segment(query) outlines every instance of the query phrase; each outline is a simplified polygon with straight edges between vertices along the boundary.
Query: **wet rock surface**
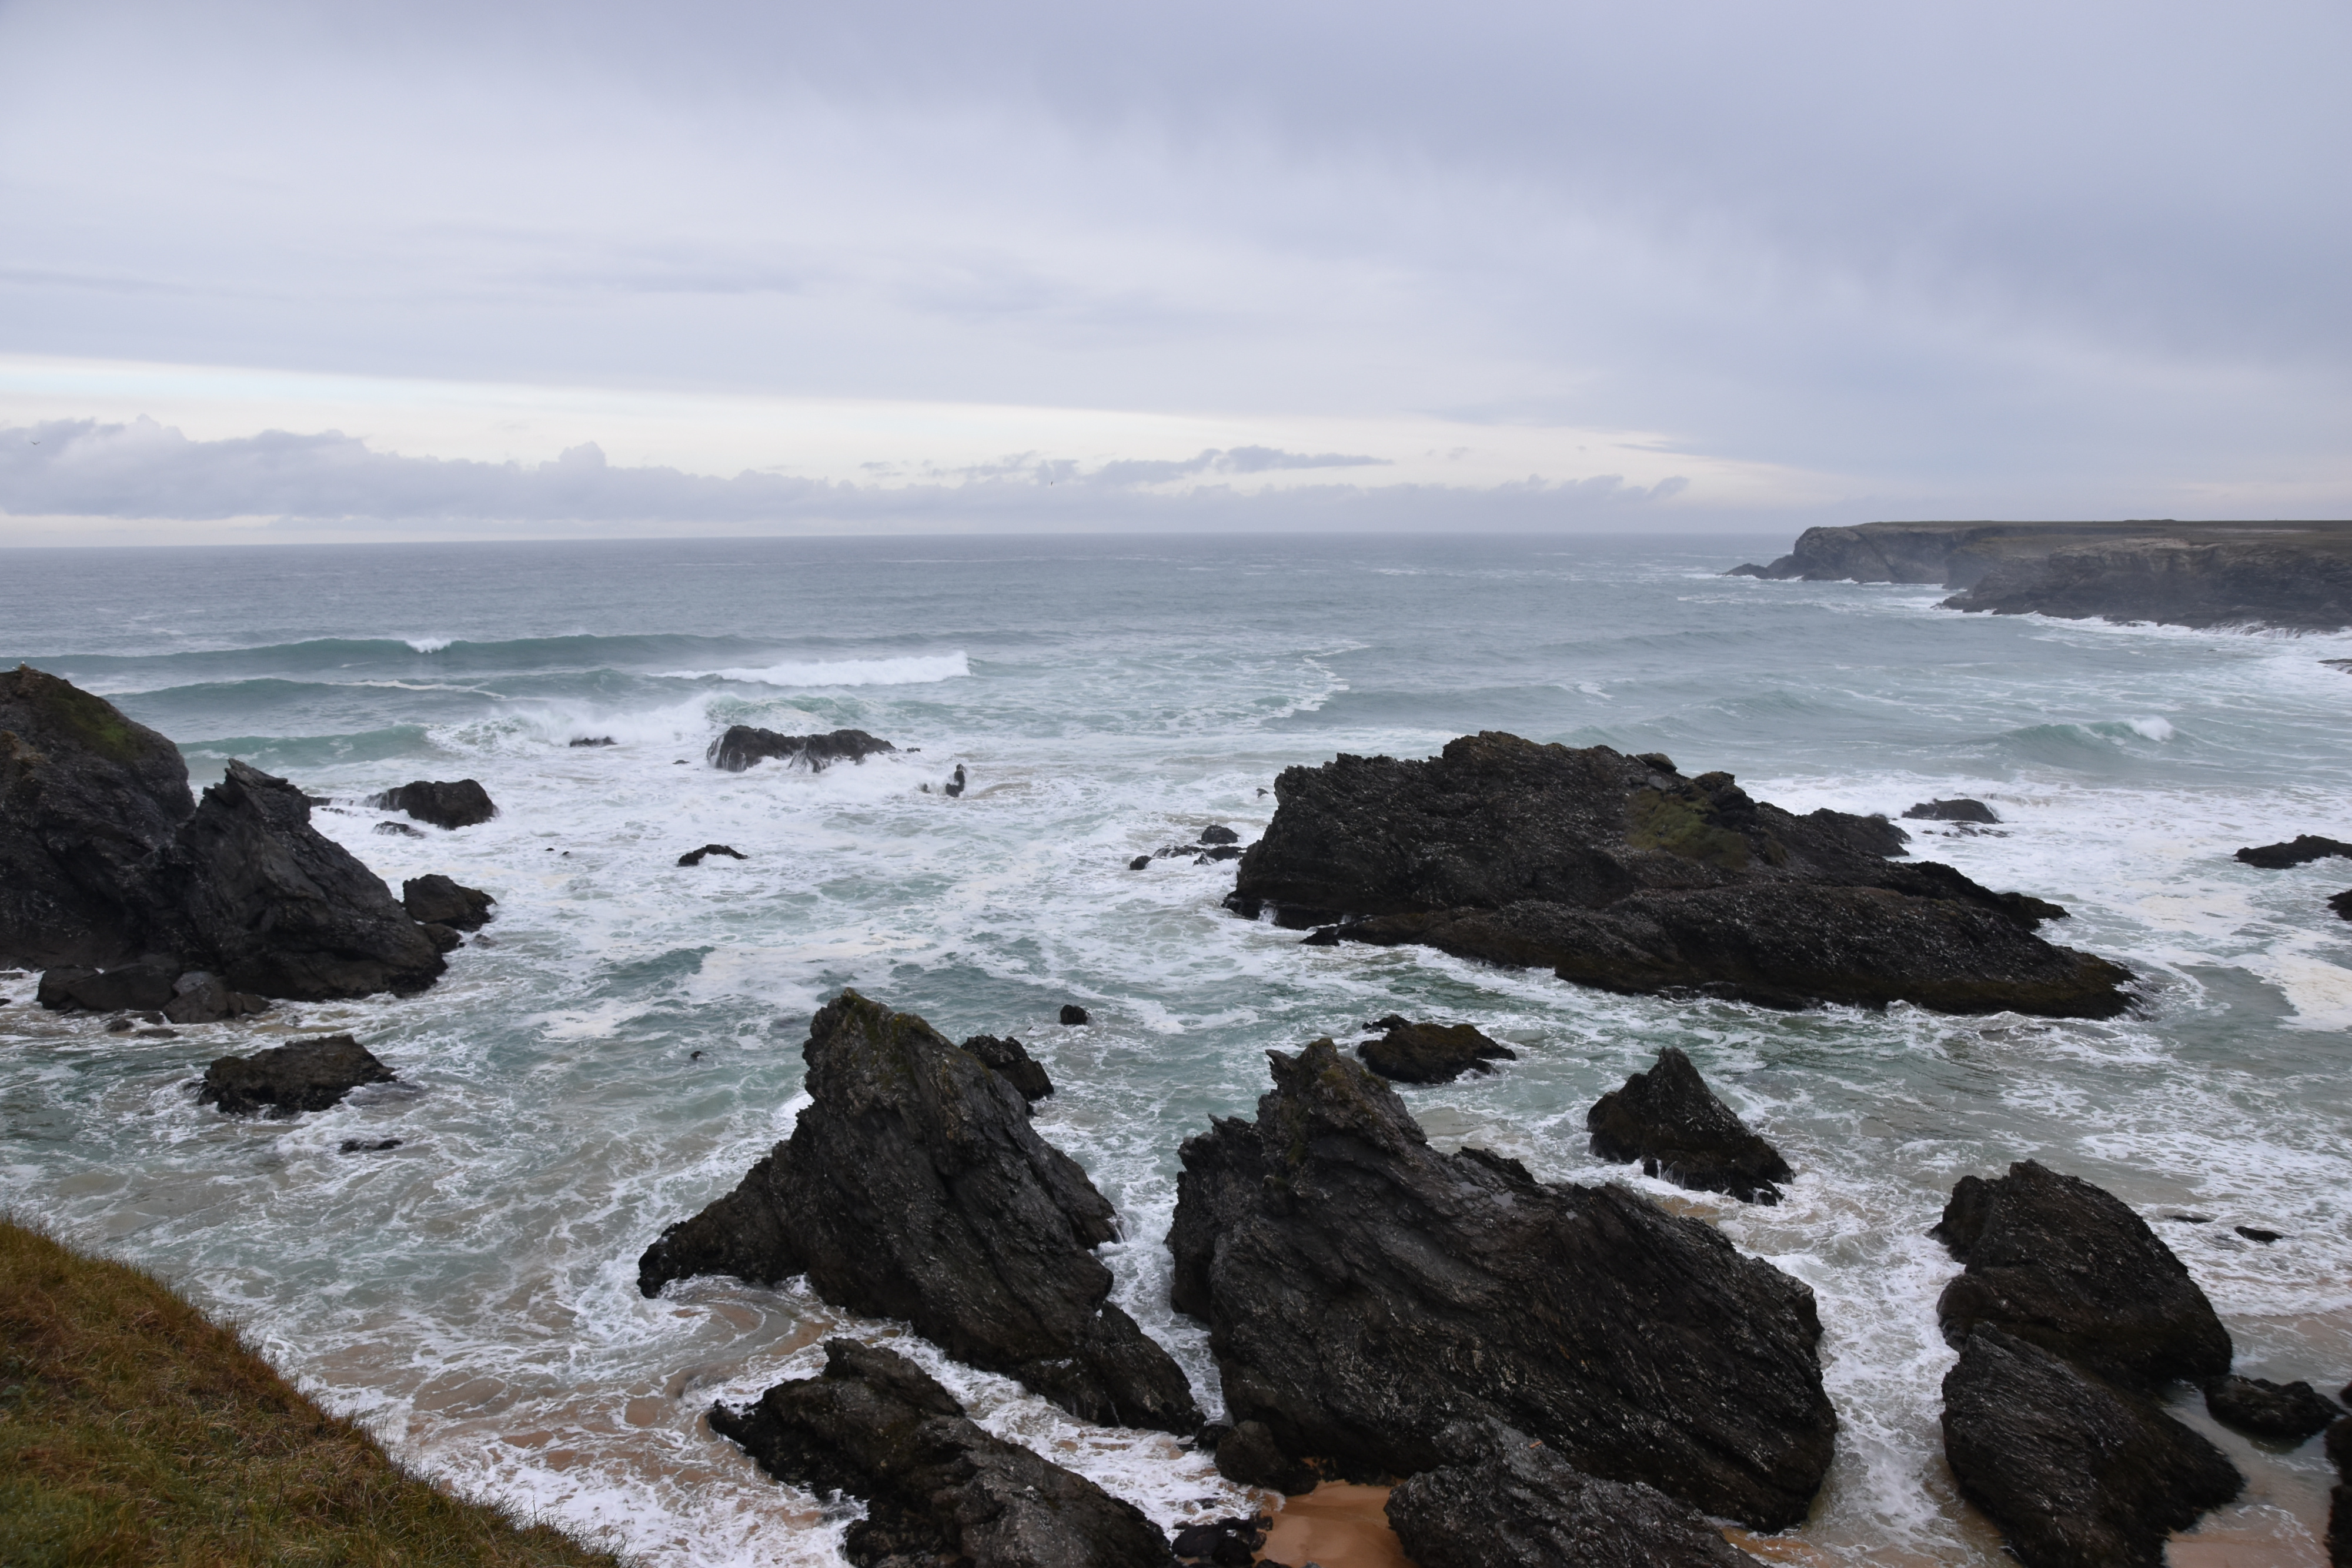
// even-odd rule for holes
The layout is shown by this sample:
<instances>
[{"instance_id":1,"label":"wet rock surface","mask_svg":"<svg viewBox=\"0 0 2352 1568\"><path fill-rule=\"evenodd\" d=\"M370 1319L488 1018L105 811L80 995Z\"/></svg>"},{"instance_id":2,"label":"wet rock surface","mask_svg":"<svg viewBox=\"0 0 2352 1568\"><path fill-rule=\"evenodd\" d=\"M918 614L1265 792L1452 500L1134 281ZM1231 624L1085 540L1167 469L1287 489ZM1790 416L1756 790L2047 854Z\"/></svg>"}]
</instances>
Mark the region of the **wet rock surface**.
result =
<instances>
[{"instance_id":1,"label":"wet rock surface","mask_svg":"<svg viewBox=\"0 0 2352 1568\"><path fill-rule=\"evenodd\" d=\"M1235 1517L1187 1526L1178 1531L1172 1542L1176 1555L1184 1562L1214 1564L1218 1568L1246 1568L1256 1561L1256 1553L1267 1539L1271 1520L1265 1515L1247 1518Z\"/></svg>"},{"instance_id":2,"label":"wet rock surface","mask_svg":"<svg viewBox=\"0 0 2352 1568\"><path fill-rule=\"evenodd\" d=\"M862 762L868 756L897 751L896 746L858 729L844 728L824 734L788 735L751 726L737 725L730 727L708 750L707 758L715 768L732 772L741 772L763 760L771 759L819 771L838 761Z\"/></svg>"},{"instance_id":3,"label":"wet rock surface","mask_svg":"<svg viewBox=\"0 0 2352 1568\"><path fill-rule=\"evenodd\" d=\"M2352 921L2352 889L2331 896L2327 901L2327 907L2340 918Z\"/></svg>"},{"instance_id":4,"label":"wet rock surface","mask_svg":"<svg viewBox=\"0 0 2352 1568\"><path fill-rule=\"evenodd\" d=\"M1392 1014L1368 1026L1384 1031L1381 1037L1359 1044L1356 1054L1375 1072L1391 1081L1423 1084L1448 1083L1465 1071L1490 1072L1492 1061L1517 1060L1517 1052L1490 1039L1472 1026L1409 1021Z\"/></svg>"},{"instance_id":5,"label":"wet rock surface","mask_svg":"<svg viewBox=\"0 0 2352 1568\"><path fill-rule=\"evenodd\" d=\"M1076 1164L1034 1132L1024 1095L1003 1076L922 1021L847 990L814 1016L803 1051L812 1102L788 1138L760 1161L731 1193L664 1232L639 1260L639 1287L653 1296L670 1280L711 1273L771 1283L805 1273L821 1299L871 1316L900 1318L960 1360L1009 1375L1085 1420L1191 1433L1202 1421L1182 1372L1108 1296L1113 1277L1091 1249L1117 1237L1113 1210Z\"/></svg>"},{"instance_id":6,"label":"wet rock surface","mask_svg":"<svg viewBox=\"0 0 2352 1568\"><path fill-rule=\"evenodd\" d=\"M937 1381L894 1352L838 1339L826 1342L826 1368L816 1377L777 1384L747 1408L712 1407L711 1427L739 1444L767 1473L821 1495L840 1491L865 1500L868 1515L847 1531L845 1554L858 1568L1172 1568L1175 1561L1165 1534L1132 1505L1111 1497L1090 1480L980 1428Z\"/></svg>"},{"instance_id":7,"label":"wet rock surface","mask_svg":"<svg viewBox=\"0 0 2352 1568\"><path fill-rule=\"evenodd\" d=\"M1385 1511L1407 1556L1420 1568L1759 1568L1756 1559L1732 1546L1702 1515L1648 1486L1600 1479L1572 1467L1549 1447L1497 1423L1463 1423L1448 1427L1440 1439L1452 1462L1409 1478L1392 1490Z\"/></svg>"},{"instance_id":8,"label":"wet rock surface","mask_svg":"<svg viewBox=\"0 0 2352 1568\"><path fill-rule=\"evenodd\" d=\"M1915 804L1902 813L1903 819L1983 824L1998 824L2001 819L1983 803L1969 797L1949 800L1933 800Z\"/></svg>"},{"instance_id":9,"label":"wet rock surface","mask_svg":"<svg viewBox=\"0 0 2352 1568\"><path fill-rule=\"evenodd\" d=\"M2330 1509L2326 1542L2330 1568L2352 1568L2352 1416L2335 1422L2326 1431L2326 1452L2337 1475L2337 1482L2330 1490Z\"/></svg>"},{"instance_id":10,"label":"wet rock surface","mask_svg":"<svg viewBox=\"0 0 2352 1568\"><path fill-rule=\"evenodd\" d=\"M1264 837L1243 855L1230 907L1252 918L1270 905L1278 925L1328 927L1322 940L1422 945L1497 964L1549 967L1564 979L1619 992L1706 995L1791 1009L1830 1000L1877 1007L1900 999L1958 1014L2009 1010L2063 1017L2109 1017L2128 1006L2122 967L2040 940L2031 928L2056 906L2003 896L1938 863L1895 862L1904 834L1889 821L1822 810L1802 817L1750 799L1723 772L1686 779L1664 766L1600 747L1577 750L1491 731L1450 741L1441 757L1422 762L1344 755L1319 768L1287 768L1276 781L1277 810Z\"/></svg>"},{"instance_id":11,"label":"wet rock surface","mask_svg":"<svg viewBox=\"0 0 2352 1568\"><path fill-rule=\"evenodd\" d=\"M1517 1164L1473 1148L1447 1156L1433 1150L1392 1089L1323 1040L1295 1054L1268 1052L1276 1086L1260 1101L1255 1123L1223 1118L1184 1144L1171 1247L1175 1306L1209 1322L1227 1405L1236 1423L1262 1422L1285 1455L1371 1473L1408 1474L1444 1463L1439 1435L1456 1418L1496 1418L1550 1446L1569 1463L1607 1479L1644 1482L1704 1511L1775 1530L1802 1518L1831 1458L1835 1424L1814 1350L1820 1331L1810 1290L1768 1264L1741 1255L1711 1225L1670 1215L1623 1187L1538 1184Z\"/></svg>"},{"instance_id":12,"label":"wet rock surface","mask_svg":"<svg viewBox=\"0 0 2352 1568\"><path fill-rule=\"evenodd\" d=\"M172 1023L193 1024L217 1022L269 1011L269 1002L258 996L231 990L219 977L204 971L190 971L174 980L173 998L162 1007L163 1017Z\"/></svg>"},{"instance_id":13,"label":"wet rock surface","mask_svg":"<svg viewBox=\"0 0 2352 1568\"><path fill-rule=\"evenodd\" d=\"M154 898L159 946L184 956L197 956L233 989L270 997L316 1000L355 998L387 990L404 995L428 987L446 967L430 938L365 865L310 825L310 806L299 789L238 761L230 762L223 781L209 788L171 845L142 863L141 874Z\"/></svg>"},{"instance_id":14,"label":"wet rock surface","mask_svg":"<svg viewBox=\"0 0 2352 1568\"><path fill-rule=\"evenodd\" d=\"M1644 1172L1689 1188L1727 1193L1744 1201L1777 1203L1780 1195L1776 1183L1791 1178L1788 1163L1769 1143L1748 1128L1710 1089L1687 1056L1677 1048L1666 1047L1651 1070L1631 1075L1621 1088L1604 1094L1587 1113L1591 1152L1601 1160L1641 1163Z\"/></svg>"},{"instance_id":15,"label":"wet rock surface","mask_svg":"<svg viewBox=\"0 0 2352 1568\"><path fill-rule=\"evenodd\" d=\"M2054 1354L1986 1323L1968 1334L1959 1361L1945 1379L1943 1426L1947 1456L1964 1492L2000 1526L2013 1552L2030 1568L2162 1568L2167 1536L2236 1497L2243 1484L2235 1468L2210 1442L2172 1419L2146 1396L2107 1383Z\"/></svg>"},{"instance_id":16,"label":"wet rock surface","mask_svg":"<svg viewBox=\"0 0 2352 1568\"><path fill-rule=\"evenodd\" d=\"M749 859L747 855L729 845L718 843L709 843L695 850L685 852L679 856L677 864L682 867L698 866L707 858L714 855L739 860Z\"/></svg>"},{"instance_id":17,"label":"wet rock surface","mask_svg":"<svg viewBox=\"0 0 2352 1568\"><path fill-rule=\"evenodd\" d=\"M421 923L436 924L460 931L477 930L492 918L496 899L483 891L460 884L446 875L434 873L404 881L401 903L412 918Z\"/></svg>"},{"instance_id":18,"label":"wet rock surface","mask_svg":"<svg viewBox=\"0 0 2352 1568\"><path fill-rule=\"evenodd\" d=\"M1290 1496L1311 1492L1323 1478L1316 1469L1287 1455L1270 1429L1261 1421L1244 1420L1225 1431L1214 1446L1213 1459L1220 1474L1241 1484L1266 1488Z\"/></svg>"},{"instance_id":19,"label":"wet rock surface","mask_svg":"<svg viewBox=\"0 0 2352 1568\"><path fill-rule=\"evenodd\" d=\"M177 747L159 733L127 718L110 704L44 672L24 665L0 676L0 967L104 967L132 961L144 950L147 921L133 873L138 863L166 842L194 809L186 766Z\"/></svg>"},{"instance_id":20,"label":"wet rock surface","mask_svg":"<svg viewBox=\"0 0 2352 1568\"><path fill-rule=\"evenodd\" d=\"M2263 869L2287 869L2328 858L2342 857L2352 858L2352 843L2315 835L2305 834L2284 842L2242 848L2237 851L2234 858L2242 862Z\"/></svg>"},{"instance_id":21,"label":"wet rock surface","mask_svg":"<svg viewBox=\"0 0 2352 1568\"><path fill-rule=\"evenodd\" d=\"M36 995L40 1006L51 1010L130 1011L160 1009L174 999L177 966L172 962L152 960L125 964L103 970L69 966L43 971Z\"/></svg>"},{"instance_id":22,"label":"wet rock surface","mask_svg":"<svg viewBox=\"0 0 2352 1568\"><path fill-rule=\"evenodd\" d=\"M1990 1324L2122 1383L2148 1385L2177 1377L2200 1382L2229 1374L2231 1342L2205 1295L2170 1249L2126 1206L2095 1186L2027 1160L2016 1163L2000 1178L1962 1177L1934 1232L1968 1268L1946 1288L1937 1308L1946 1337L1956 1345L1966 1343L1977 1324Z\"/></svg>"},{"instance_id":23,"label":"wet rock surface","mask_svg":"<svg viewBox=\"0 0 2352 1568\"><path fill-rule=\"evenodd\" d=\"M277 1119L327 1109L360 1085L396 1082L394 1072L347 1033L301 1040L244 1056L226 1056L212 1062L204 1075L197 1103L215 1105L227 1113L263 1112Z\"/></svg>"},{"instance_id":24,"label":"wet rock surface","mask_svg":"<svg viewBox=\"0 0 2352 1568\"><path fill-rule=\"evenodd\" d=\"M1032 1102L1052 1095L1053 1086L1045 1069L1030 1056L1022 1042L1012 1037L974 1036L963 1040L961 1047L1008 1081L1027 1101Z\"/></svg>"},{"instance_id":25,"label":"wet rock surface","mask_svg":"<svg viewBox=\"0 0 2352 1568\"><path fill-rule=\"evenodd\" d=\"M485 788L476 780L469 779L457 781L416 780L369 797L365 803L376 809L399 810L418 821L450 831L480 824L499 814Z\"/></svg>"},{"instance_id":26,"label":"wet rock surface","mask_svg":"<svg viewBox=\"0 0 2352 1568\"><path fill-rule=\"evenodd\" d=\"M2223 1424L2246 1432L2278 1439L2304 1440L2321 1432L2344 1415L2343 1408L2303 1381L2281 1385L2262 1379L2232 1375L2211 1380L2203 1388L2208 1412Z\"/></svg>"}]
</instances>

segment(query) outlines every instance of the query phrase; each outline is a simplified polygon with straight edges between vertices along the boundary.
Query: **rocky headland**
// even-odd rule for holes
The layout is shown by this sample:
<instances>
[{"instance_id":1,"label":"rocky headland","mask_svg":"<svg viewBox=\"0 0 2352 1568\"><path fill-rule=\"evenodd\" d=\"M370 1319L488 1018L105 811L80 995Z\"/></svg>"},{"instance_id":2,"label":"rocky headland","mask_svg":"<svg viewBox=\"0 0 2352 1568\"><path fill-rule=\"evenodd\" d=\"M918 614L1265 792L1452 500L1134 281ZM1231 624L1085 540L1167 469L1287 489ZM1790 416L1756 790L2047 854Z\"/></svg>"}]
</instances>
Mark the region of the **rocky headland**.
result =
<instances>
[{"instance_id":1,"label":"rocky headland","mask_svg":"<svg viewBox=\"0 0 2352 1568\"><path fill-rule=\"evenodd\" d=\"M423 989L445 971L442 946L358 859L310 826L311 800L289 782L231 760L220 782L192 797L184 763L172 742L59 678L24 666L0 678L0 963L47 968L43 995L58 1006L89 1006L118 990L156 994L108 1006L160 1006L218 980L220 998L341 998ZM224 1000L222 1017L250 1009Z\"/></svg>"},{"instance_id":2,"label":"rocky headland","mask_svg":"<svg viewBox=\"0 0 2352 1568\"><path fill-rule=\"evenodd\" d=\"M1618 992L1708 996L1790 1009L1832 1001L1877 1007L1901 1000L1958 1014L2011 1010L2054 1017L2113 1017L2130 1003L2121 966L2042 940L2033 928L2063 911L2020 894L1996 894L1939 862L1897 861L1907 835L1887 820L1822 810L1801 816L1749 798L1727 772L1685 778L1667 757L1538 744L1501 732L1460 737L1425 762L1342 755L1320 768L1289 768L1276 780L1276 811L1264 836L1243 855L1229 908L1295 927L1323 926L1310 941L1427 945L1467 958L1552 969L1560 978Z\"/></svg>"},{"instance_id":3,"label":"rocky headland","mask_svg":"<svg viewBox=\"0 0 2352 1568\"><path fill-rule=\"evenodd\" d=\"M2024 522L1877 523L1807 529L1790 554L1767 565L1743 564L1727 574L1763 578L1936 584L1960 591L1944 603L1957 610L2148 622L2193 626L2258 625L2330 632L2352 626L2352 522L2258 521L2182 524L2163 520L2074 523Z\"/></svg>"},{"instance_id":4,"label":"rocky headland","mask_svg":"<svg viewBox=\"0 0 2352 1568\"><path fill-rule=\"evenodd\" d=\"M948 1040L919 1017L891 1010L849 989L814 1015L803 1051L811 1103L789 1137L756 1164L734 1190L662 1233L639 1260L639 1287L650 1297L673 1280L714 1273L769 1283L804 1274L823 1300L869 1315L902 1319L959 1360L1009 1375L1085 1420L1192 1434L1202 1423L1188 1384L1174 1361L1108 1297L1113 1277L1092 1249L1118 1236L1114 1212L1078 1166L1033 1130L1025 1089L1039 1085L1003 1052L1011 1075Z\"/></svg>"},{"instance_id":5,"label":"rocky headland","mask_svg":"<svg viewBox=\"0 0 2352 1568\"><path fill-rule=\"evenodd\" d=\"M1713 1226L1667 1212L1623 1187L1538 1183L1517 1163L1473 1148L1448 1156L1433 1150L1393 1089L1324 1039L1294 1054L1268 1052L1276 1086L1260 1100L1255 1123L1225 1118L1184 1143L1171 1248L1174 1305L1207 1322L1236 1440L1255 1427L1291 1463L1357 1479L1413 1474L1454 1462L1443 1434L1458 1419L1496 1420L1550 1447L1566 1464L1600 1479L1645 1485L1703 1511L1775 1530L1803 1518L1832 1458L1836 1420L1822 1384L1813 1296L1805 1285L1735 1249Z\"/></svg>"}]
</instances>

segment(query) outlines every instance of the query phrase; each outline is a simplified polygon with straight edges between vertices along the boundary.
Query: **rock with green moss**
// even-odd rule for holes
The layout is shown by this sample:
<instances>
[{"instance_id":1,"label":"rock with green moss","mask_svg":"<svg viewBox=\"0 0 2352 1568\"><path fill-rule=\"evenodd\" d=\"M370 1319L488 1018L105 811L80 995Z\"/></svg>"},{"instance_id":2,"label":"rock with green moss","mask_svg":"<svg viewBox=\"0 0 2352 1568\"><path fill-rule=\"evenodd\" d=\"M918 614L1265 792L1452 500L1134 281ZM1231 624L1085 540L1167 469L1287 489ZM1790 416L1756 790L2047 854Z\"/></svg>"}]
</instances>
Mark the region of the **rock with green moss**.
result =
<instances>
[{"instance_id":1,"label":"rock with green moss","mask_svg":"<svg viewBox=\"0 0 2352 1568\"><path fill-rule=\"evenodd\" d=\"M1276 1087L1260 1100L1255 1123L1222 1118L1183 1145L1171 1247L1175 1306L1207 1322L1231 1419L1262 1423L1283 1455L1355 1479L1410 1474L1450 1463L1444 1432L1460 1419L1501 1421L1549 1446L1568 1465L1607 1480L1645 1483L1703 1511L1772 1530L1801 1521L1832 1458L1836 1424L1815 1349L1821 1331L1811 1290L1765 1261L1740 1254L1712 1225L1672 1214L1622 1186L1538 1183L1517 1163L1472 1147L1448 1155L1432 1148L1395 1091L1323 1039L1294 1054L1269 1052Z\"/></svg>"},{"instance_id":2,"label":"rock with green moss","mask_svg":"<svg viewBox=\"0 0 2352 1568\"><path fill-rule=\"evenodd\" d=\"M1012 1377L1086 1420L1192 1434L1202 1419L1182 1371L1108 1296L1113 1276L1093 1250L1118 1235L1113 1210L1077 1165L1035 1133L1022 1089L989 1062L950 1042L923 1020L847 990L814 1015L803 1051L811 1101L789 1137L756 1164L734 1190L663 1232L639 1260L639 1288L651 1297L672 1280L717 1273L767 1284L803 1274L824 1301L872 1316L902 1319L958 1359Z\"/></svg>"},{"instance_id":3,"label":"rock with green moss","mask_svg":"<svg viewBox=\"0 0 2352 1568\"><path fill-rule=\"evenodd\" d=\"M0 676L0 967L113 966L138 957L145 937L143 913L128 885L133 867L168 840L195 808L184 759L171 741L58 677L23 665Z\"/></svg>"},{"instance_id":4,"label":"rock with green moss","mask_svg":"<svg viewBox=\"0 0 2352 1568\"><path fill-rule=\"evenodd\" d=\"M1425 945L1488 962L1551 968L1563 978L1618 992L1703 995L1780 1007L1907 1001L1946 1011L2106 1018L2129 1005L2121 966L2046 942L2032 933L2060 907L2020 894L1996 894L1945 864L1898 860L1907 835L1885 819L1821 810L1801 816L1749 797L1727 772L1684 778L1662 754L1629 757L1604 747L1577 749L1488 732L1458 738L1424 762L1343 755L1319 768L1290 768L1276 779L1277 811L1262 839L1242 857L1231 907L1297 928L1320 926L1314 940Z\"/></svg>"}]
</instances>

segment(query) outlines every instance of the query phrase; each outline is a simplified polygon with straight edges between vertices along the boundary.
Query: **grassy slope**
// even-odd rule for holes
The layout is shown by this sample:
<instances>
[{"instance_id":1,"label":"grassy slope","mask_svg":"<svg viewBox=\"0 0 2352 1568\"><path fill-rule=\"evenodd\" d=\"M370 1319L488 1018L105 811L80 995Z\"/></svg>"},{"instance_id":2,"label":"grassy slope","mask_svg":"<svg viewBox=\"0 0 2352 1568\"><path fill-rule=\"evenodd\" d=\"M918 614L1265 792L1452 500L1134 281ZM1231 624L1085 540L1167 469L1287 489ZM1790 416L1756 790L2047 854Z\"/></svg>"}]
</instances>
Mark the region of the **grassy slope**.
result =
<instances>
[{"instance_id":1,"label":"grassy slope","mask_svg":"<svg viewBox=\"0 0 2352 1568\"><path fill-rule=\"evenodd\" d=\"M451 1498L396 1467L363 1431L321 1412L225 1331L150 1277L122 1265L83 1257L33 1231L0 1220L0 1563L16 1568L91 1564L390 1564L617 1565L616 1558L585 1550L546 1527L521 1528L496 1510Z\"/></svg>"}]
</instances>

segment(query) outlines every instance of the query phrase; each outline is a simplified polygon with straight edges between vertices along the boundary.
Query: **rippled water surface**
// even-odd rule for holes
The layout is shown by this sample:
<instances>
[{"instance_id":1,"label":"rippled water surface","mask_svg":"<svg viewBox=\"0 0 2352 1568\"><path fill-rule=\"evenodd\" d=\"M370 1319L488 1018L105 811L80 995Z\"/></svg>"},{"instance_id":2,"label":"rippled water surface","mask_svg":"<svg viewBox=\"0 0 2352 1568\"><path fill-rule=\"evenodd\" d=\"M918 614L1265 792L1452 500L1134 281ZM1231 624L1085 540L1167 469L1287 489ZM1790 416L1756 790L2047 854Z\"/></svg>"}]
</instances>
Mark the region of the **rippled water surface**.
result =
<instances>
[{"instance_id":1,"label":"rippled water surface","mask_svg":"<svg viewBox=\"0 0 2352 1568\"><path fill-rule=\"evenodd\" d=\"M28 1007L29 979L1 980L0 1169L18 1209L163 1274L429 1471L669 1563L835 1563L845 1513L770 1482L698 1423L702 1410L814 1364L826 1333L896 1336L985 1416L1171 1521L1244 1500L1171 1439L1090 1428L879 1323L845 1320L803 1294L708 1281L641 1299L634 1260L658 1228L722 1192L797 1114L807 1015L845 984L962 1035L1017 1033L1060 1085L1037 1119L1121 1209L1118 1298L1216 1399L1203 1333L1170 1312L1164 1248L1179 1141L1265 1088L1263 1054L1393 1011L1474 1022L1521 1052L1495 1077L1404 1093L1438 1143L1493 1146L1550 1178L1627 1180L1705 1216L1819 1291L1841 1453L1811 1522L1757 1548L1787 1561L1995 1563L1999 1541L1956 1500L1940 1456L1937 1294L1956 1268L1925 1235L1953 1180L2030 1155L2106 1186L2151 1218L2216 1301L2250 1373L2334 1387L2352 1373L2351 927L2325 908L2352 863L2255 872L2230 852L2306 831L2351 838L2352 677L2323 664L2352 642L1958 616L1926 589L1720 579L1785 540L1101 538L10 552L0 578L0 655L66 674L180 741L199 785L237 756L336 800L316 821L389 880L443 871L499 898L499 917L422 998L283 1009L270 1024L129 1040ZM1894 811L1931 795L1974 794L2003 816L1994 831L1922 827L1913 850L2074 911L2047 935L2126 961L2143 977L2143 1009L2106 1023L1752 1009L1609 997L1418 951L1315 947L1221 910L1231 866L1127 861L1222 821L1255 837L1277 772L1343 751L1418 757L1477 728L1669 754L1788 807ZM1583 1109L1667 1043L1678 1044L1800 1171L1782 1207L1753 1211L1591 1162ZM205 1061L270 1031L330 1026L354 1030L404 1081L289 1124L228 1120L194 1105L187 1083ZM2184 1390L2177 1408L2230 1449L2253 1484L2181 1559L2317 1563L2325 1460L2220 1432ZM855 768L717 773L703 749L734 721L794 731L856 725L908 749ZM504 810L478 829L387 838L357 798L410 778L478 778ZM750 856L679 869L677 853L710 841ZM341 1155L343 1139L395 1137L390 1154ZM962 762L968 794L925 793Z\"/></svg>"}]
</instances>

